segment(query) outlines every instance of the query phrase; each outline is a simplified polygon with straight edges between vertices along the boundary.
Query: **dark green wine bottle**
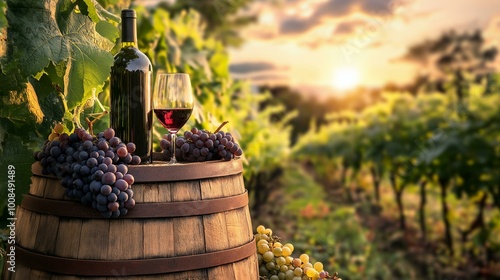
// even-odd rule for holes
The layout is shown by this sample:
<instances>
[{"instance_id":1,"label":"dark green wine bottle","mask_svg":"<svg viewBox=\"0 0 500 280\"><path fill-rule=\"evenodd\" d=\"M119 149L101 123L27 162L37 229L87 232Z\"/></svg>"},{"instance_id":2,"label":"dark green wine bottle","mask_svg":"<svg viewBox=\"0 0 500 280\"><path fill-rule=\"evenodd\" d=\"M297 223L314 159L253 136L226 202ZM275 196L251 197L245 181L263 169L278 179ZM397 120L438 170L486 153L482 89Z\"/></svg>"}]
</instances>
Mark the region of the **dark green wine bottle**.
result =
<instances>
[{"instance_id":1,"label":"dark green wine bottle","mask_svg":"<svg viewBox=\"0 0 500 280\"><path fill-rule=\"evenodd\" d=\"M110 117L110 127L114 129L117 137L121 138L122 142L134 142L136 146L136 150L134 154L140 156L142 164L150 163L152 159L152 96L151 92L152 72L152 66L148 57L137 48L136 15L135 10L122 10L121 16L122 20L122 49L114 56L114 63L111 68L110 85L110 98L111 102Z\"/></svg>"}]
</instances>

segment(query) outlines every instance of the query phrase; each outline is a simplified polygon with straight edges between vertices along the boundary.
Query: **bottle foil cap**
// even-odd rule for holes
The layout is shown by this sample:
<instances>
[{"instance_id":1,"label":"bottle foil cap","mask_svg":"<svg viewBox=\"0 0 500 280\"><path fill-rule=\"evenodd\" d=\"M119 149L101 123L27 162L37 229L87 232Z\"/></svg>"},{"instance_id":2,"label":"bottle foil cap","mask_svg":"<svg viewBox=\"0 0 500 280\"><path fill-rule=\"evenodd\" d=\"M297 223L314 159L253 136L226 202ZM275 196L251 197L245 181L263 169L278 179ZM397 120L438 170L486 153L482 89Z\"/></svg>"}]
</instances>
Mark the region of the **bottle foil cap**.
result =
<instances>
[{"instance_id":1,"label":"bottle foil cap","mask_svg":"<svg viewBox=\"0 0 500 280\"><path fill-rule=\"evenodd\" d=\"M124 9L123 11L122 9L121 16L123 18L137 18L135 10L129 9Z\"/></svg>"}]
</instances>

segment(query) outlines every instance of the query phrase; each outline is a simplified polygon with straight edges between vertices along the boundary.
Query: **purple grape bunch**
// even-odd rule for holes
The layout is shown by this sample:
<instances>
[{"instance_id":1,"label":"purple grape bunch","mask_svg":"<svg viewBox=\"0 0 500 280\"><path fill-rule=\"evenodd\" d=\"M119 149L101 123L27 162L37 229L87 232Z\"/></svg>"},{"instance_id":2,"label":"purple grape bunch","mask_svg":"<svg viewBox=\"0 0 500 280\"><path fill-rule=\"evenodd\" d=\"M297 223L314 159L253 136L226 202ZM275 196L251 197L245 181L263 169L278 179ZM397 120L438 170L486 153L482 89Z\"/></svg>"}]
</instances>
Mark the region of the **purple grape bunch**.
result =
<instances>
[{"instance_id":1,"label":"purple grape bunch","mask_svg":"<svg viewBox=\"0 0 500 280\"><path fill-rule=\"evenodd\" d=\"M94 137L83 129L78 128L70 135L63 133L51 140L46 142L42 150L35 153L35 158L42 164L42 173L46 175L53 174L60 178L62 186L65 187L65 195L71 198L79 199L84 205L91 206L100 212L103 217L107 218L123 216L127 214L128 210L134 207L135 203L131 187L134 182L134 176L128 173L128 164L140 164L141 160L139 156L133 154L136 148L134 143L123 143L120 138L116 137L113 129L109 128Z\"/></svg>"},{"instance_id":2,"label":"purple grape bunch","mask_svg":"<svg viewBox=\"0 0 500 280\"><path fill-rule=\"evenodd\" d=\"M223 160L228 161L243 154L241 147L236 143L234 138L229 132L219 131L212 133L205 130L200 130L196 128L193 128L185 132L183 136L176 137L176 143L175 153L177 160L188 162L200 162L214 160ZM172 139L170 134L164 134L160 142L160 146L162 150L163 156L167 161L171 158L171 143Z\"/></svg>"}]
</instances>

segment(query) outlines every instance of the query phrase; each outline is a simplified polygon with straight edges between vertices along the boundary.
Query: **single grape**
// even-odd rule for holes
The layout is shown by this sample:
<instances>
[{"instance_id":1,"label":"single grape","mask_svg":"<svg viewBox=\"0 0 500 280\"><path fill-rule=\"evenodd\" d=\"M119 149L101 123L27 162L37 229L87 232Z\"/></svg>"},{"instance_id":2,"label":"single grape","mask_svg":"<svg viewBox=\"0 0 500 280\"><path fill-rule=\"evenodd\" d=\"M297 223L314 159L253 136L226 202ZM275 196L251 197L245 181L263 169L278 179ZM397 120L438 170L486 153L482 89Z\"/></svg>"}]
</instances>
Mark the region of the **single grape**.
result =
<instances>
[{"instance_id":1,"label":"single grape","mask_svg":"<svg viewBox=\"0 0 500 280\"><path fill-rule=\"evenodd\" d=\"M207 133L203 132L200 134L200 139L203 141L205 141L209 139L209 135Z\"/></svg>"},{"instance_id":2,"label":"single grape","mask_svg":"<svg viewBox=\"0 0 500 280\"><path fill-rule=\"evenodd\" d=\"M124 208L120 208L119 210L120 214L120 216L124 216L128 213L128 209Z\"/></svg>"},{"instance_id":3,"label":"single grape","mask_svg":"<svg viewBox=\"0 0 500 280\"><path fill-rule=\"evenodd\" d=\"M164 139L163 138L160 142L160 146L162 150L168 149L170 146L170 142L168 140Z\"/></svg>"},{"instance_id":4,"label":"single grape","mask_svg":"<svg viewBox=\"0 0 500 280\"><path fill-rule=\"evenodd\" d=\"M89 175L91 170L90 169L88 166L84 165L82 166L81 166L80 170L80 174L86 176L84 175Z\"/></svg>"},{"instance_id":5,"label":"single grape","mask_svg":"<svg viewBox=\"0 0 500 280\"><path fill-rule=\"evenodd\" d=\"M190 147L189 143L185 142L187 143L184 143L181 147L181 151L185 153L189 152Z\"/></svg>"},{"instance_id":6,"label":"single grape","mask_svg":"<svg viewBox=\"0 0 500 280\"><path fill-rule=\"evenodd\" d=\"M107 197L107 198L109 202L113 202L117 201L118 197L115 193L111 192Z\"/></svg>"},{"instance_id":7,"label":"single grape","mask_svg":"<svg viewBox=\"0 0 500 280\"><path fill-rule=\"evenodd\" d=\"M116 150L116 154L121 158L125 157L128 153L128 151L126 147L121 147Z\"/></svg>"},{"instance_id":8,"label":"single grape","mask_svg":"<svg viewBox=\"0 0 500 280\"><path fill-rule=\"evenodd\" d=\"M104 164L107 166L111 165L113 161L112 162L112 158L108 157L105 157L102 162Z\"/></svg>"},{"instance_id":9,"label":"single grape","mask_svg":"<svg viewBox=\"0 0 500 280\"><path fill-rule=\"evenodd\" d=\"M221 150L223 151L219 151L219 155L224 158L227 154L226 150Z\"/></svg>"},{"instance_id":10,"label":"single grape","mask_svg":"<svg viewBox=\"0 0 500 280\"><path fill-rule=\"evenodd\" d=\"M294 270L294 275L299 276L301 276L303 272L302 268L298 267L297 266Z\"/></svg>"},{"instance_id":11,"label":"single grape","mask_svg":"<svg viewBox=\"0 0 500 280\"><path fill-rule=\"evenodd\" d=\"M126 202L129 198L128 194L125 192L120 192L120 194L118 196L118 201L121 202Z\"/></svg>"},{"instance_id":12,"label":"single grape","mask_svg":"<svg viewBox=\"0 0 500 280\"><path fill-rule=\"evenodd\" d=\"M61 153L62 152L60 148L61 147L55 146L51 148L50 151L50 155L53 157L58 157Z\"/></svg>"},{"instance_id":13,"label":"single grape","mask_svg":"<svg viewBox=\"0 0 500 280\"><path fill-rule=\"evenodd\" d=\"M185 142L185 139L181 137L178 137L176 140L176 145L177 147L181 147Z\"/></svg>"},{"instance_id":14,"label":"single grape","mask_svg":"<svg viewBox=\"0 0 500 280\"><path fill-rule=\"evenodd\" d=\"M129 188L129 190L128 188L125 192L129 195L129 198L132 198L134 193L133 194L133 190Z\"/></svg>"},{"instance_id":15,"label":"single grape","mask_svg":"<svg viewBox=\"0 0 500 280\"><path fill-rule=\"evenodd\" d=\"M115 147L118 146L119 142L120 144L121 142L120 138L116 137L111 137L113 138L109 139L109 143L111 147Z\"/></svg>"},{"instance_id":16,"label":"single grape","mask_svg":"<svg viewBox=\"0 0 500 280\"><path fill-rule=\"evenodd\" d=\"M114 173L110 172L106 172L102 177L101 181L104 185L105 184L111 185L115 183L116 179L116 175Z\"/></svg>"},{"instance_id":17,"label":"single grape","mask_svg":"<svg viewBox=\"0 0 500 280\"><path fill-rule=\"evenodd\" d=\"M111 149L107 149L109 150L105 152L105 157L106 157L110 158L111 162L110 162L111 164L112 160L115 156L115 154L112 148L109 148Z\"/></svg>"},{"instance_id":18,"label":"single grape","mask_svg":"<svg viewBox=\"0 0 500 280\"><path fill-rule=\"evenodd\" d=\"M234 144L235 143L231 142L228 141L225 145L226 148L229 149L233 148Z\"/></svg>"},{"instance_id":19,"label":"single grape","mask_svg":"<svg viewBox=\"0 0 500 280\"><path fill-rule=\"evenodd\" d=\"M125 174L123 178L123 180L124 180L130 185L132 185L134 182L135 181L133 175L129 174Z\"/></svg>"},{"instance_id":20,"label":"single grape","mask_svg":"<svg viewBox=\"0 0 500 280\"><path fill-rule=\"evenodd\" d=\"M132 159L132 155L131 154L127 154L124 158L122 158L123 163L127 164L131 163Z\"/></svg>"},{"instance_id":21,"label":"single grape","mask_svg":"<svg viewBox=\"0 0 500 280\"><path fill-rule=\"evenodd\" d=\"M117 211L119 207L119 203L115 202L109 202L108 205L108 209L113 212L113 211Z\"/></svg>"},{"instance_id":22,"label":"single grape","mask_svg":"<svg viewBox=\"0 0 500 280\"><path fill-rule=\"evenodd\" d=\"M116 180L115 185L114 183L115 187L116 187L121 191L126 191L124 190L128 189L128 184L125 180L121 179L117 179L119 180Z\"/></svg>"},{"instance_id":23,"label":"single grape","mask_svg":"<svg viewBox=\"0 0 500 280\"><path fill-rule=\"evenodd\" d=\"M134 153L136 149L136 145L132 142L130 142L126 144L127 148L127 149L129 153Z\"/></svg>"},{"instance_id":24,"label":"single grape","mask_svg":"<svg viewBox=\"0 0 500 280\"><path fill-rule=\"evenodd\" d=\"M111 128L107 128L104 132L104 136L106 140L109 140L115 136L115 131Z\"/></svg>"},{"instance_id":25,"label":"single grape","mask_svg":"<svg viewBox=\"0 0 500 280\"><path fill-rule=\"evenodd\" d=\"M87 166L90 168L96 167L98 164L98 160L95 158L89 158L87 161Z\"/></svg>"},{"instance_id":26,"label":"single grape","mask_svg":"<svg viewBox=\"0 0 500 280\"><path fill-rule=\"evenodd\" d=\"M212 149L214 146L214 141L211 139L209 139L205 141L205 147L209 148L207 149Z\"/></svg>"},{"instance_id":27,"label":"single grape","mask_svg":"<svg viewBox=\"0 0 500 280\"><path fill-rule=\"evenodd\" d=\"M85 133L82 138L82 140L87 141L91 141L93 140L93 136L87 133Z\"/></svg>"},{"instance_id":28,"label":"single grape","mask_svg":"<svg viewBox=\"0 0 500 280\"><path fill-rule=\"evenodd\" d=\"M130 209L134 207L135 205L135 200L133 198L129 198L125 203L125 208Z\"/></svg>"},{"instance_id":29,"label":"single grape","mask_svg":"<svg viewBox=\"0 0 500 280\"><path fill-rule=\"evenodd\" d=\"M110 164L108 167L108 172L115 173L117 172L117 166L114 164Z\"/></svg>"},{"instance_id":30,"label":"single grape","mask_svg":"<svg viewBox=\"0 0 500 280\"><path fill-rule=\"evenodd\" d=\"M117 168L117 172L121 172L123 174L127 174L128 170L128 168L126 164L120 164L116 166Z\"/></svg>"},{"instance_id":31,"label":"single grape","mask_svg":"<svg viewBox=\"0 0 500 280\"><path fill-rule=\"evenodd\" d=\"M198 140L197 142L196 140L196 147L201 148L205 146L204 142L202 140Z\"/></svg>"},{"instance_id":32,"label":"single grape","mask_svg":"<svg viewBox=\"0 0 500 280\"><path fill-rule=\"evenodd\" d=\"M64 129L64 126L60 123L58 123L54 126L53 131L58 134L59 134L63 133Z\"/></svg>"},{"instance_id":33,"label":"single grape","mask_svg":"<svg viewBox=\"0 0 500 280\"><path fill-rule=\"evenodd\" d=\"M139 156L135 155L132 157L132 159L131 164L136 165L140 164L141 162L141 158Z\"/></svg>"},{"instance_id":34,"label":"single grape","mask_svg":"<svg viewBox=\"0 0 500 280\"><path fill-rule=\"evenodd\" d=\"M100 190L100 192L101 194L106 196L110 194L111 194L112 190L112 187L109 185L103 185Z\"/></svg>"},{"instance_id":35,"label":"single grape","mask_svg":"<svg viewBox=\"0 0 500 280\"><path fill-rule=\"evenodd\" d=\"M81 161L85 160L89 157L89 153L85 151L81 151L80 153L79 151L78 158Z\"/></svg>"},{"instance_id":36,"label":"single grape","mask_svg":"<svg viewBox=\"0 0 500 280\"><path fill-rule=\"evenodd\" d=\"M98 166L101 171L106 172L108 171L108 165L104 163L104 161L103 159L103 163L102 163Z\"/></svg>"},{"instance_id":37,"label":"single grape","mask_svg":"<svg viewBox=\"0 0 500 280\"><path fill-rule=\"evenodd\" d=\"M229 148L231 153L235 154L234 153L239 149L239 146L236 144L234 144L233 147Z\"/></svg>"},{"instance_id":38,"label":"single grape","mask_svg":"<svg viewBox=\"0 0 500 280\"><path fill-rule=\"evenodd\" d=\"M82 146L85 150L90 151L92 149L93 145L93 144L91 140L85 140L87 141L83 142Z\"/></svg>"}]
</instances>

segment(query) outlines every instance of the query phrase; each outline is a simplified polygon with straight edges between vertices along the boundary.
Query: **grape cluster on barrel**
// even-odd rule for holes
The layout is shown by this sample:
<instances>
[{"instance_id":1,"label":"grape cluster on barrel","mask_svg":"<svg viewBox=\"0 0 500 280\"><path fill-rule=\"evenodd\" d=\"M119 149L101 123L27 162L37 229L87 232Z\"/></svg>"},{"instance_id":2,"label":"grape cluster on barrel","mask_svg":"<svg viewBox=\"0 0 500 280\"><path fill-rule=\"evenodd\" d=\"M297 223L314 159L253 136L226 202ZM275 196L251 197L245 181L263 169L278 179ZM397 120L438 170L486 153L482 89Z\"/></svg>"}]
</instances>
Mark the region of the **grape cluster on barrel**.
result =
<instances>
[{"instance_id":1,"label":"grape cluster on barrel","mask_svg":"<svg viewBox=\"0 0 500 280\"><path fill-rule=\"evenodd\" d=\"M183 136L176 137L175 144L176 144L175 153L176 158L180 161L195 162L215 160L223 160L228 161L243 154L242 150L233 137L229 132L220 131L213 133L204 130L200 130L196 128L193 128L185 132ZM168 160L172 156L171 145L172 138L170 134L165 134L160 142L160 146L163 152L163 156Z\"/></svg>"},{"instance_id":2,"label":"grape cluster on barrel","mask_svg":"<svg viewBox=\"0 0 500 280\"><path fill-rule=\"evenodd\" d=\"M259 274L261 279L274 280L312 280L327 279L342 280L336 273L331 277L328 272L323 269L323 264L320 262L311 263L308 254L303 254L298 258L291 257L295 247L291 243L281 244L279 237L272 235L272 230L259 224L255 236L257 244L257 252L259 267Z\"/></svg>"},{"instance_id":3,"label":"grape cluster on barrel","mask_svg":"<svg viewBox=\"0 0 500 280\"><path fill-rule=\"evenodd\" d=\"M109 218L126 215L129 209L133 208L135 204L131 187L134 182L134 177L128 173L128 164L140 164L141 158L132 154L136 148L134 143L124 144L115 134L114 130L109 128L95 137L79 127L71 134L62 133L63 127L60 123L54 127L54 131L49 137L42 150L35 153L35 159L40 161L43 175L53 174L60 178L62 186L65 187L65 194L69 197L78 199L85 205L91 206L99 211L103 217Z\"/></svg>"}]
</instances>

